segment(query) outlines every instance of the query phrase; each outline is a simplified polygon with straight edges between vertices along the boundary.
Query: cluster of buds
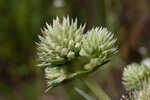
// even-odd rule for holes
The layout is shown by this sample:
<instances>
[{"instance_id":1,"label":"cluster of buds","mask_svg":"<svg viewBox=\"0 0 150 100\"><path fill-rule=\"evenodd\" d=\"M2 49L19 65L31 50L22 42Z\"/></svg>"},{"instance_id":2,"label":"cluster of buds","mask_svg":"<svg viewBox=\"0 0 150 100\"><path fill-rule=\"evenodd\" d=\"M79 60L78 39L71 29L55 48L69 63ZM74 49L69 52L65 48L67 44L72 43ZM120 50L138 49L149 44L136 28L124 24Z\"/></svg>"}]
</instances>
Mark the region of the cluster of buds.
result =
<instances>
[{"instance_id":1,"label":"cluster of buds","mask_svg":"<svg viewBox=\"0 0 150 100\"><path fill-rule=\"evenodd\" d=\"M117 48L115 45L116 39L114 39L114 35L105 28L99 28L99 27L91 29L91 30L84 34L83 35L84 31L85 25L80 25L82 26L78 27L77 22L77 20L73 21L74 20L69 19L69 17L64 17L62 21L62 23L58 17L53 21L53 24L51 25L46 24L47 26L48 27L43 30L42 29L43 36L39 36L40 42L36 44L38 45L38 50L37 54L40 62L39 66L45 67L45 76L48 80L49 89L64 81L65 80L73 78L79 75L91 72L100 66L101 66L110 60L111 56L115 54L117 52Z\"/></svg>"}]
</instances>

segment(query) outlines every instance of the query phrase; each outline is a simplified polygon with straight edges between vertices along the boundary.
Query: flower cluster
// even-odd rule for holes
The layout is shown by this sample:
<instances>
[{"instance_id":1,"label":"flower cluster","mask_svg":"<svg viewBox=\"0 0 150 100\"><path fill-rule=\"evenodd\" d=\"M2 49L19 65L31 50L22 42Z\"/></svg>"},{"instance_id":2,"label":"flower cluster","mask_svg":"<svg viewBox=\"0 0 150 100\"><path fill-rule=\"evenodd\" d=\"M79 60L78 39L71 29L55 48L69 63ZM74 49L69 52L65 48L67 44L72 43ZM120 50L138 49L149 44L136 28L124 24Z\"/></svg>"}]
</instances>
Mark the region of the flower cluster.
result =
<instances>
[{"instance_id":1,"label":"flower cluster","mask_svg":"<svg viewBox=\"0 0 150 100\"><path fill-rule=\"evenodd\" d=\"M78 75L91 72L96 68L104 64L110 60L111 56L115 54L117 50L117 48L115 45L116 40L111 32L110 32L105 28L99 28L99 27L91 29L91 30L84 34L83 35L84 31L85 25L80 25L82 26L78 27L77 22L77 20L73 21L74 20L69 19L69 17L64 17L62 21L62 23L58 17L54 20L52 25L47 24L47 28L46 28L42 31L43 35L44 36L39 36L40 42L36 44L38 45L38 50L37 54L40 62L39 66L45 66L45 75L48 80L48 84L50 88L51 88L64 81L68 79L73 78Z\"/></svg>"},{"instance_id":2,"label":"flower cluster","mask_svg":"<svg viewBox=\"0 0 150 100\"><path fill-rule=\"evenodd\" d=\"M141 85L144 80L147 79L150 75L150 71L147 66L140 64L142 65L134 63L132 64L127 66L124 70L123 74L123 78L121 79L123 79L123 83L126 89L129 90L133 90L139 88L140 88Z\"/></svg>"}]
</instances>

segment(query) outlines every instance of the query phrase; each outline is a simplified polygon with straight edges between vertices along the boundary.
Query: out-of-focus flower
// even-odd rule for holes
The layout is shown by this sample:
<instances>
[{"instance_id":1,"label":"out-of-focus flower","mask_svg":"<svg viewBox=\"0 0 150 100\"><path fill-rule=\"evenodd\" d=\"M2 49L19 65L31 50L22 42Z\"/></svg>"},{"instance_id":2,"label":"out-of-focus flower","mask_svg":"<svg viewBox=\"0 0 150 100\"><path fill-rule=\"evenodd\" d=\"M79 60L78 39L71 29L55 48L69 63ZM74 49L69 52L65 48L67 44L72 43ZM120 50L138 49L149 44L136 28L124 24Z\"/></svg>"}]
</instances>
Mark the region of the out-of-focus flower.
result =
<instances>
[{"instance_id":1,"label":"out-of-focus flower","mask_svg":"<svg viewBox=\"0 0 150 100\"><path fill-rule=\"evenodd\" d=\"M123 83L126 89L129 90L133 90L139 88L140 88L141 85L143 81L149 77L150 75L150 70L144 65L142 65L134 63L129 65L124 69L123 76L122 80L123 78Z\"/></svg>"},{"instance_id":2,"label":"out-of-focus flower","mask_svg":"<svg viewBox=\"0 0 150 100\"><path fill-rule=\"evenodd\" d=\"M142 60L141 64L145 65L146 66L150 69L150 58L146 58Z\"/></svg>"},{"instance_id":3,"label":"out-of-focus flower","mask_svg":"<svg viewBox=\"0 0 150 100\"><path fill-rule=\"evenodd\" d=\"M141 85L142 85L139 90L137 90L132 92L132 96L130 96L130 100L150 100L150 79L146 80L144 80Z\"/></svg>"},{"instance_id":4,"label":"out-of-focus flower","mask_svg":"<svg viewBox=\"0 0 150 100\"><path fill-rule=\"evenodd\" d=\"M60 7L64 7L65 3L64 0L54 0L53 4L54 6L59 8Z\"/></svg>"}]
</instances>

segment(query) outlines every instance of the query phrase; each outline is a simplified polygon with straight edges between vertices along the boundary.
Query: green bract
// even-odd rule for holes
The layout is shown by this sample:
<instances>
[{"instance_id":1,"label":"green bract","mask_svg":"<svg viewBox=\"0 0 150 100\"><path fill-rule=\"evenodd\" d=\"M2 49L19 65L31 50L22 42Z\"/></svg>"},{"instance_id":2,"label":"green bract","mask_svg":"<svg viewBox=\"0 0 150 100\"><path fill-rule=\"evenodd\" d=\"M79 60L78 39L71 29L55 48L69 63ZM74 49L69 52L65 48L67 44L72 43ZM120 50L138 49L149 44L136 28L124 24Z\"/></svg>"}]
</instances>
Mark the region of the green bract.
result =
<instances>
[{"instance_id":1,"label":"green bract","mask_svg":"<svg viewBox=\"0 0 150 100\"><path fill-rule=\"evenodd\" d=\"M150 74L150 71L146 66L137 64L136 63L132 63L134 64L129 65L124 69L123 76L123 83L125 87L127 90L131 90L139 88L141 85L141 84L143 81L144 80L148 78Z\"/></svg>"},{"instance_id":2,"label":"green bract","mask_svg":"<svg viewBox=\"0 0 150 100\"><path fill-rule=\"evenodd\" d=\"M70 21L69 17L64 17L62 22L60 21L58 17L53 21L53 25L48 25L47 23L47 28L42 31L43 35L44 36L39 36L40 42L36 44L38 45L38 50L37 54L39 57L40 62L39 66L45 66L45 75L48 80L48 84L50 88L64 81L64 80L73 78L78 75L85 73L88 73L93 71L98 67L108 62L111 56L116 53L117 49L115 46L116 39L114 39L114 35L105 28L96 28L89 31L85 34L83 34L85 26L86 25L78 27L77 26L77 20L73 21L73 20Z\"/></svg>"}]
</instances>

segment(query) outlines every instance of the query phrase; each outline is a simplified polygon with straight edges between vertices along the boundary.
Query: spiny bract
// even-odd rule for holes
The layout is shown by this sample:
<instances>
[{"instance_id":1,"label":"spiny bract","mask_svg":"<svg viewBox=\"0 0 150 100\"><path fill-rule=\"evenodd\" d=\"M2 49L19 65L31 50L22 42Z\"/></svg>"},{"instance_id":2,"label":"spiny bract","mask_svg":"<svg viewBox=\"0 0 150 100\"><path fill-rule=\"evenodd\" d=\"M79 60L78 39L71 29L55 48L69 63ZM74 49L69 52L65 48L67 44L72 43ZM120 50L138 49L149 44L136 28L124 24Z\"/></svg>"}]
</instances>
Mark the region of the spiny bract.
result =
<instances>
[{"instance_id":1,"label":"spiny bract","mask_svg":"<svg viewBox=\"0 0 150 100\"><path fill-rule=\"evenodd\" d=\"M121 79L123 79L123 83L126 89L129 90L133 90L138 88L142 85L141 84L143 81L144 80L148 78L150 74L150 70L144 65L140 65L140 64L133 63L133 64L127 66L124 70L123 74L123 78Z\"/></svg>"},{"instance_id":2,"label":"spiny bract","mask_svg":"<svg viewBox=\"0 0 150 100\"><path fill-rule=\"evenodd\" d=\"M55 86L63 81L67 79L70 79L78 75L91 72L98 67L101 66L107 62L112 55L116 53L117 49L115 46L116 39L114 39L114 35L105 28L97 28L93 29L85 34L83 34L85 26L85 25L78 27L77 26L77 20L73 21L73 20L70 21L69 17L64 17L62 22L60 21L58 17L53 21L53 25L48 25L47 23L47 28L42 31L43 35L44 36L39 36L40 42L41 43L37 43L38 47L38 51L37 54L41 63L40 62L39 66L45 66L45 75L48 80L48 84L50 88L54 87Z\"/></svg>"}]
</instances>

